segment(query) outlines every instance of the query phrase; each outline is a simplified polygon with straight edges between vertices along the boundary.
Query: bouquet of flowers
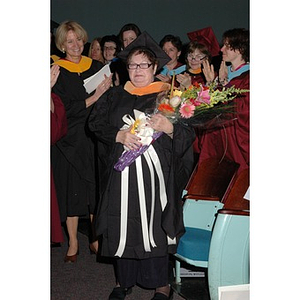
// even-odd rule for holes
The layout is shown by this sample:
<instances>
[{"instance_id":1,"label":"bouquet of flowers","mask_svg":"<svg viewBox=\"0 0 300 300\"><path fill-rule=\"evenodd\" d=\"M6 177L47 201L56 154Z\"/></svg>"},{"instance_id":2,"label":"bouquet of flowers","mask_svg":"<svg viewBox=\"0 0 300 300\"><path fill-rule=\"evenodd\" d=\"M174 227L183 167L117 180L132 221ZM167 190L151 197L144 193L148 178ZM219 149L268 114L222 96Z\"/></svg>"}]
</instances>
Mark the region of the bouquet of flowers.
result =
<instances>
[{"instance_id":1,"label":"bouquet of flowers","mask_svg":"<svg viewBox=\"0 0 300 300\"><path fill-rule=\"evenodd\" d=\"M205 87L200 84L196 84L191 86L186 90L182 92L171 88L170 92L163 92L158 95L157 100L157 106L154 112L159 112L164 114L172 123L183 122L186 124L203 128L209 128L214 126L218 126L233 119L234 113L234 108L231 101L239 94L249 91L247 90L237 89L233 86L228 88L223 87L220 91L215 84ZM124 151L113 168L118 171L123 171L125 167L130 165L149 148L150 144L161 136L163 132L155 132L148 124L149 116L141 111L134 110L135 120L129 115L123 116L124 125L121 129L127 129L132 126L131 132L140 137L142 145L138 150L130 150L124 146Z\"/></svg>"},{"instance_id":2,"label":"bouquet of flowers","mask_svg":"<svg viewBox=\"0 0 300 300\"><path fill-rule=\"evenodd\" d=\"M140 137L140 141L142 145L139 149L131 150L124 146L124 150L118 161L114 166L114 169L118 171L123 171L127 165L128 166L134 162L136 158L144 153L149 147L151 143L162 135L162 132L155 132L148 124L149 117L143 113L135 109L134 112L135 120L130 115L126 115L123 117L124 125L121 129L127 129L132 126L131 133L135 134Z\"/></svg>"},{"instance_id":3,"label":"bouquet of flowers","mask_svg":"<svg viewBox=\"0 0 300 300\"><path fill-rule=\"evenodd\" d=\"M168 93L165 92L160 94L157 99L157 110L165 115L173 122L182 122L186 124L203 128L209 128L212 126L220 125L230 120L234 119L235 110L232 100L241 94L249 91L250 90L238 89L233 86L227 88L223 86L220 90L216 84L217 83L213 83L208 86L204 86L200 84L196 83L184 91L170 89L172 90Z\"/></svg>"}]
</instances>

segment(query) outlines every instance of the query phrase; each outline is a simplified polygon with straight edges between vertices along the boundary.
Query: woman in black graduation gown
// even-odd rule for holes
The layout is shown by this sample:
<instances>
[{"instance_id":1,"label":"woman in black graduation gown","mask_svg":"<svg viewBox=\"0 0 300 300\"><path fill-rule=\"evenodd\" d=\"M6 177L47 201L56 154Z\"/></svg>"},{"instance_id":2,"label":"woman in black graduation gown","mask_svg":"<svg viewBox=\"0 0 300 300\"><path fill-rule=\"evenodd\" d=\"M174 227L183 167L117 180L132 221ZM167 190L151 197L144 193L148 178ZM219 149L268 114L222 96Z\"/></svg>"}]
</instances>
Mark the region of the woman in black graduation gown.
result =
<instances>
[{"instance_id":1,"label":"woman in black graduation gown","mask_svg":"<svg viewBox=\"0 0 300 300\"><path fill-rule=\"evenodd\" d=\"M93 94L88 94L83 85L83 80L89 77L101 69L104 64L81 55L87 40L87 32L77 23L72 21L68 21L61 24L56 31L56 45L59 50L66 53L66 58L58 60L53 64L60 65L60 74L52 90L57 95L61 98L66 110L68 127L66 136L56 143L51 150L53 171L61 219L62 222L66 222L69 238L69 247L65 259L66 262L73 262L77 260L78 249L77 230L79 217L89 217L93 215L96 203L94 144L86 128L86 121L93 105L106 90L110 87L111 81L111 77L104 79ZM93 245L97 248L97 242Z\"/></svg>"},{"instance_id":2,"label":"woman in black graduation gown","mask_svg":"<svg viewBox=\"0 0 300 300\"><path fill-rule=\"evenodd\" d=\"M103 235L102 255L117 258L116 272L117 286L110 295L109 299L124 299L130 287L137 284L147 288L156 289L154 299L169 299L170 289L168 282L168 253L176 253L176 246L180 237L184 232L182 216L181 193L191 173L193 164L193 157L192 144L194 140L193 129L179 124L172 124L165 116L158 114L152 116L148 126L153 129L162 132L161 136L153 142L148 154L143 154L122 171L115 170L114 166L123 152L124 146L131 150L140 148L141 144L138 136L130 132L131 128L120 130L124 123L123 116L129 114L134 118L133 109L144 112L155 107L158 93L170 88L169 83L153 82L156 70L170 59L147 33L143 33L122 52L119 56L126 58L130 79L124 87L115 87L100 98L93 110L89 119L89 127L106 149L105 153L99 153L107 160L106 188L100 198L99 207L96 217L96 232ZM147 160L147 156L151 156L152 163Z\"/></svg>"}]
</instances>

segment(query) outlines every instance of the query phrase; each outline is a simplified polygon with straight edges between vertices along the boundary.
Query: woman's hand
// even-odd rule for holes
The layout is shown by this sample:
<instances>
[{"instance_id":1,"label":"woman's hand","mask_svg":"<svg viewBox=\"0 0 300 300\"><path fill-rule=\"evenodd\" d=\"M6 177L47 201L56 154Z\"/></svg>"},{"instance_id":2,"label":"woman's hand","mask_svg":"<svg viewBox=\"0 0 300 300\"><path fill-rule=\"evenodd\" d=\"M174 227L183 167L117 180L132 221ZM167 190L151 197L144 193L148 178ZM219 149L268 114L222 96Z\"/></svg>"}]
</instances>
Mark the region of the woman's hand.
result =
<instances>
[{"instance_id":1,"label":"woman's hand","mask_svg":"<svg viewBox=\"0 0 300 300\"><path fill-rule=\"evenodd\" d=\"M105 78L97 87L94 95L99 98L100 97L111 87L112 81L112 75L114 74L111 74L108 78L105 74L104 76Z\"/></svg>"},{"instance_id":2,"label":"woman's hand","mask_svg":"<svg viewBox=\"0 0 300 300\"><path fill-rule=\"evenodd\" d=\"M208 60L204 60L202 64L203 68L203 73L206 79L207 83L208 84L212 83L214 81L215 77L214 66L211 64L210 64Z\"/></svg>"},{"instance_id":3,"label":"woman's hand","mask_svg":"<svg viewBox=\"0 0 300 300\"><path fill-rule=\"evenodd\" d=\"M159 74L155 76L159 79L159 80L163 82L170 83L172 78L171 77L170 75L165 75Z\"/></svg>"},{"instance_id":4,"label":"woman's hand","mask_svg":"<svg viewBox=\"0 0 300 300\"><path fill-rule=\"evenodd\" d=\"M116 138L116 142L120 143L124 145L131 150L139 149L142 144L140 142L140 138L136 135L131 133L132 125L130 128L123 130L121 130L117 133Z\"/></svg>"},{"instance_id":5,"label":"woman's hand","mask_svg":"<svg viewBox=\"0 0 300 300\"><path fill-rule=\"evenodd\" d=\"M168 118L159 113L155 114L154 114L149 121L150 126L154 129L154 130L163 132L172 137L174 128L173 129L173 124L170 122Z\"/></svg>"},{"instance_id":6,"label":"woman's hand","mask_svg":"<svg viewBox=\"0 0 300 300\"><path fill-rule=\"evenodd\" d=\"M191 76L190 76L186 73L182 74L180 74L176 75L176 80L180 83L180 87L183 88L187 89L191 84Z\"/></svg>"},{"instance_id":7,"label":"woman's hand","mask_svg":"<svg viewBox=\"0 0 300 300\"><path fill-rule=\"evenodd\" d=\"M219 73L219 81L222 85L226 85L228 82L228 72L227 67L225 61L222 61L220 66Z\"/></svg>"},{"instance_id":8,"label":"woman's hand","mask_svg":"<svg viewBox=\"0 0 300 300\"><path fill-rule=\"evenodd\" d=\"M94 94L85 100L87 108L96 102L110 87L112 83L112 73L108 78L105 74L104 76L105 78L97 87Z\"/></svg>"},{"instance_id":9,"label":"woman's hand","mask_svg":"<svg viewBox=\"0 0 300 300\"><path fill-rule=\"evenodd\" d=\"M57 65L53 65L50 70L50 84L51 90L56 83L58 77L60 73L60 67ZM55 108L54 103L52 98L50 94L50 109L53 114Z\"/></svg>"},{"instance_id":10,"label":"woman's hand","mask_svg":"<svg viewBox=\"0 0 300 300\"><path fill-rule=\"evenodd\" d=\"M58 77L60 73L60 67L58 65L54 65L51 67L50 74L50 78L51 88L55 85Z\"/></svg>"}]
</instances>

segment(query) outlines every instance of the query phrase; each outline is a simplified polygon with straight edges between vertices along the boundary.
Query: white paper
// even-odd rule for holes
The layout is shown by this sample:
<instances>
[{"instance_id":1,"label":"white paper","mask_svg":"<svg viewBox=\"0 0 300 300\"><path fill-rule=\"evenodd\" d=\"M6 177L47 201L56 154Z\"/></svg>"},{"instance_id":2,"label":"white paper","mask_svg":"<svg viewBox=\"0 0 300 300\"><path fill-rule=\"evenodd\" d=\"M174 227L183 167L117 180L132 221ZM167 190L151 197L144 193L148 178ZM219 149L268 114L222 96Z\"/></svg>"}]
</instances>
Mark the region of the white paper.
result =
<instances>
[{"instance_id":1,"label":"white paper","mask_svg":"<svg viewBox=\"0 0 300 300\"><path fill-rule=\"evenodd\" d=\"M94 91L101 82L105 79L104 75L108 76L106 77L110 76L111 72L108 64L105 65L105 66L96 73L88 78L84 80L84 86L86 90L89 94Z\"/></svg>"},{"instance_id":2,"label":"white paper","mask_svg":"<svg viewBox=\"0 0 300 300\"><path fill-rule=\"evenodd\" d=\"M246 285L227 286L223 286L218 288L219 294L219 300L250 300L250 285L248 284L244 284Z\"/></svg>"},{"instance_id":3,"label":"white paper","mask_svg":"<svg viewBox=\"0 0 300 300\"><path fill-rule=\"evenodd\" d=\"M250 188L249 186L243 198L250 201Z\"/></svg>"},{"instance_id":4,"label":"white paper","mask_svg":"<svg viewBox=\"0 0 300 300\"><path fill-rule=\"evenodd\" d=\"M180 277L205 277L205 272L201 271L191 270L181 267L180 270ZM176 271L175 273L175 268L173 268L173 273L175 277Z\"/></svg>"}]
</instances>

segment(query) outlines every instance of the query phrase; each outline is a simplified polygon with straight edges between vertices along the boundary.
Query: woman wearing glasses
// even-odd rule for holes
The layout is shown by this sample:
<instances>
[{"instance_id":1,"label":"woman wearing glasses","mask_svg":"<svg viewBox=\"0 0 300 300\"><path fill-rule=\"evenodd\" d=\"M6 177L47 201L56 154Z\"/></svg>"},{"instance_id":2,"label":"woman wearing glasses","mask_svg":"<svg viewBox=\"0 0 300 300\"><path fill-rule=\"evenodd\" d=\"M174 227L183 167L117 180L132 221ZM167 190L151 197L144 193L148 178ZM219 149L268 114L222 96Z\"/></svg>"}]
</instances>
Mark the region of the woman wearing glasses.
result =
<instances>
[{"instance_id":1,"label":"woman wearing glasses","mask_svg":"<svg viewBox=\"0 0 300 300\"><path fill-rule=\"evenodd\" d=\"M186 67L187 71L182 74L177 74L176 79L180 84L180 89L184 89L188 88L191 84L197 83L206 84L207 81L203 72L203 63L206 61L211 61L211 55L208 49L204 44L200 44L196 41L191 41L187 47L186 56Z\"/></svg>"},{"instance_id":2,"label":"woman wearing glasses","mask_svg":"<svg viewBox=\"0 0 300 300\"><path fill-rule=\"evenodd\" d=\"M128 75L125 64L117 56L118 54L121 50L121 44L117 36L115 35L107 35L102 38L101 43L101 48L105 62L105 63L110 65L110 69L113 74L113 79L112 77L113 84L114 86L123 85L127 82L129 78Z\"/></svg>"},{"instance_id":3,"label":"woman wearing glasses","mask_svg":"<svg viewBox=\"0 0 300 300\"><path fill-rule=\"evenodd\" d=\"M100 43L101 48L106 65L107 63L111 63L117 56L118 52L120 52L121 48L120 42L119 42L118 38L114 35L108 35L103 37Z\"/></svg>"},{"instance_id":4,"label":"woman wearing glasses","mask_svg":"<svg viewBox=\"0 0 300 300\"><path fill-rule=\"evenodd\" d=\"M145 112L155 108L157 95L161 92L169 90L170 84L162 82L154 82L155 71L171 59L154 41L145 31L123 51L119 55L122 59L126 59L130 80L123 86L115 87L102 97L89 118L89 127L96 137L106 148L103 153L99 153L107 162L107 173L104 177L107 181L102 183L106 188L100 199L99 209L97 213L97 233L103 236L102 255L116 258L116 278L117 284L108 299L124 299L134 285L138 284L143 287L156 290L153 299L171 299L172 295L168 280L168 253L176 253L176 246L179 238L183 233L182 208L180 202L182 191L189 177L193 164L193 156L192 145L194 138L193 129L180 124L172 124L163 114L156 114L146 121L145 128L162 132L161 136L152 142L146 152L142 154L130 165L121 171L113 168L125 149L134 150L141 146L141 140L136 134L132 133L133 126L123 127L125 119L135 118L134 110Z\"/></svg>"}]
</instances>

